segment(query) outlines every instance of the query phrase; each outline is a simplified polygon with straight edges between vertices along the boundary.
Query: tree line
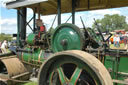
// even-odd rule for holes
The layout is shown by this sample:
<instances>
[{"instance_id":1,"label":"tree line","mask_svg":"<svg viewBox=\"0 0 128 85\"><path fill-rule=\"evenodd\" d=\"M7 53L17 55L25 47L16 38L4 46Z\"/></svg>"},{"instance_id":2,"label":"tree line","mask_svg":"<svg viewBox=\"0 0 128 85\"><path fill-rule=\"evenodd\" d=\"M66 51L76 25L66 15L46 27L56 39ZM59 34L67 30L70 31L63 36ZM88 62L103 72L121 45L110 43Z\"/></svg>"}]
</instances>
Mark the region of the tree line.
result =
<instances>
[{"instance_id":1,"label":"tree line","mask_svg":"<svg viewBox=\"0 0 128 85\"><path fill-rule=\"evenodd\" d=\"M12 40L12 36L9 34L1 33L0 36L0 41L5 41L3 40L11 41Z\"/></svg>"},{"instance_id":2,"label":"tree line","mask_svg":"<svg viewBox=\"0 0 128 85\"><path fill-rule=\"evenodd\" d=\"M126 16L121 15L117 14L112 14L114 15L105 14L107 15L103 15L105 16L101 19L97 19L96 22L97 22L99 27L100 27L101 31L104 32L108 33L118 29L124 29L128 30L128 25L126 21ZM94 29L96 28L95 21L92 26L93 30Z\"/></svg>"}]
</instances>

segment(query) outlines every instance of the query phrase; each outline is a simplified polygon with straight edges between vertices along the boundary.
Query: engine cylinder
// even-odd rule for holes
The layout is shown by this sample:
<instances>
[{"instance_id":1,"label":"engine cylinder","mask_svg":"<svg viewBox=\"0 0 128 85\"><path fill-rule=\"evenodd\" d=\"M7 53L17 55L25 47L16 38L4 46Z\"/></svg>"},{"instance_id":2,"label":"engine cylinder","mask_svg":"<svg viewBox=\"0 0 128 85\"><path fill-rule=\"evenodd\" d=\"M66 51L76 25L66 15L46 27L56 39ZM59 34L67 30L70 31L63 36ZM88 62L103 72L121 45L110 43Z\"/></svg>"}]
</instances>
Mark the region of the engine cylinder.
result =
<instances>
[{"instance_id":1,"label":"engine cylinder","mask_svg":"<svg viewBox=\"0 0 128 85\"><path fill-rule=\"evenodd\" d=\"M27 44L31 45L35 45L37 36L36 34L30 33L28 36L26 42L27 40Z\"/></svg>"}]
</instances>

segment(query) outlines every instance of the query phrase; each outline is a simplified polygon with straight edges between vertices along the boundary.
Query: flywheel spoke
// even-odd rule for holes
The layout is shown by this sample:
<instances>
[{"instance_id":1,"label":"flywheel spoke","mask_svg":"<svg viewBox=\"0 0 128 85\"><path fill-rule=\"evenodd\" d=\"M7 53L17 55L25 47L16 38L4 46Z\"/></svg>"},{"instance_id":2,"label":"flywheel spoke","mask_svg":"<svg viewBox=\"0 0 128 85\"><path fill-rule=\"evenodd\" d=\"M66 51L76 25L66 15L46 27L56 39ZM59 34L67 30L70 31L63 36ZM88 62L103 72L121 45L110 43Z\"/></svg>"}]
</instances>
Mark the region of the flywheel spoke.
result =
<instances>
[{"instance_id":1,"label":"flywheel spoke","mask_svg":"<svg viewBox=\"0 0 128 85\"><path fill-rule=\"evenodd\" d=\"M49 85L56 85L58 74L58 73L53 71L50 75L50 80Z\"/></svg>"},{"instance_id":2,"label":"flywheel spoke","mask_svg":"<svg viewBox=\"0 0 128 85\"><path fill-rule=\"evenodd\" d=\"M58 69L57 67L57 72L58 70L59 77L61 84L62 85L66 82L66 76L65 76L62 68L60 66Z\"/></svg>"},{"instance_id":3,"label":"flywheel spoke","mask_svg":"<svg viewBox=\"0 0 128 85\"><path fill-rule=\"evenodd\" d=\"M76 81L77 82L80 75L82 71L83 70L77 67L76 68L70 80L73 85L76 85Z\"/></svg>"}]
</instances>

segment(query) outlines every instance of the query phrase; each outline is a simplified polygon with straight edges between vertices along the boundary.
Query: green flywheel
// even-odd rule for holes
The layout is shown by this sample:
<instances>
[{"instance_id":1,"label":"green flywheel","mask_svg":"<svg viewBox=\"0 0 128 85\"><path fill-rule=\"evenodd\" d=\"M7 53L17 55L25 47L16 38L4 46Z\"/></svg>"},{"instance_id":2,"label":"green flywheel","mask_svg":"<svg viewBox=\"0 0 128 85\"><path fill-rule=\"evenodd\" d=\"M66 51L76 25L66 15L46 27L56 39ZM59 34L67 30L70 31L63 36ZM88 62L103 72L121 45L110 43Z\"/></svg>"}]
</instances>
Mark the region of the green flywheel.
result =
<instances>
[{"instance_id":1,"label":"green flywheel","mask_svg":"<svg viewBox=\"0 0 128 85\"><path fill-rule=\"evenodd\" d=\"M83 48L84 44L84 36L80 29L75 25L67 23L63 24L62 24L57 27L54 32L52 36L52 38L51 43L53 52L57 52L67 50L81 50Z\"/></svg>"}]
</instances>

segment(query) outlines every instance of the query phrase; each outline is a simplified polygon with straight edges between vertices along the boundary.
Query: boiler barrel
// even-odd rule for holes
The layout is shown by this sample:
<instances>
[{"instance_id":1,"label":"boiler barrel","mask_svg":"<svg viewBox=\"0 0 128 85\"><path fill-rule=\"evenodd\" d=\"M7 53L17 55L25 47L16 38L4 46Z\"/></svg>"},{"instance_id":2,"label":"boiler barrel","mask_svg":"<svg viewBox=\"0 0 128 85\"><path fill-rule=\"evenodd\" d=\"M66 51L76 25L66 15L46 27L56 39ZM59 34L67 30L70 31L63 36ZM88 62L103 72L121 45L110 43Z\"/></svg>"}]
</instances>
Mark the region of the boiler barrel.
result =
<instances>
[{"instance_id":1,"label":"boiler barrel","mask_svg":"<svg viewBox=\"0 0 128 85\"><path fill-rule=\"evenodd\" d=\"M26 63L30 63L35 64L43 62L46 58L47 56L45 54L44 50L39 49L41 48L36 48L33 53L21 52L18 53L17 57L22 61ZM26 48L24 49L29 51L32 49L28 48Z\"/></svg>"}]
</instances>

